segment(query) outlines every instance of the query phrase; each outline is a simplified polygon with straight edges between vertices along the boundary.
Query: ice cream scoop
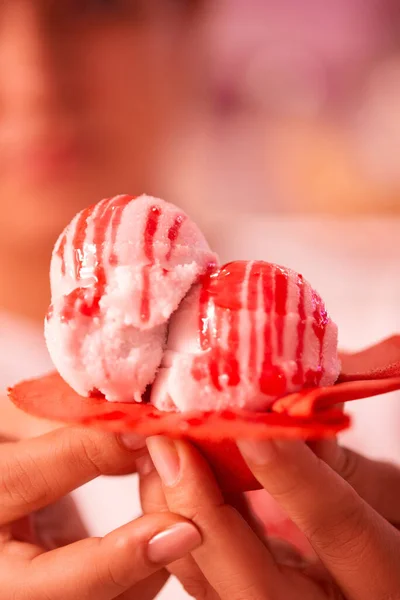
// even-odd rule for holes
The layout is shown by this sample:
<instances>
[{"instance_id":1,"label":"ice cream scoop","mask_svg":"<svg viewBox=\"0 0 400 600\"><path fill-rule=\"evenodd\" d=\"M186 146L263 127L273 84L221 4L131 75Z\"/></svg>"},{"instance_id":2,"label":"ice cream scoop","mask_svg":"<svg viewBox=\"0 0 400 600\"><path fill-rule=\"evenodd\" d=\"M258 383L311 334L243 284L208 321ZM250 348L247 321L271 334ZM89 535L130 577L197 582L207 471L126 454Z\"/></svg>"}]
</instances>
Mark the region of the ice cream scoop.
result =
<instances>
[{"instance_id":1,"label":"ice cream scoop","mask_svg":"<svg viewBox=\"0 0 400 600\"><path fill-rule=\"evenodd\" d=\"M84 210L75 217L58 239L52 255L50 277L51 281L52 303L45 321L45 335L49 351L56 367L64 379L75 391L84 396L103 395L110 401L140 401L148 385L154 381L166 345L168 320L196 281L217 260L197 226L178 208L162 200L146 196L135 198L125 195L105 200Z\"/></svg>"},{"instance_id":2,"label":"ice cream scoop","mask_svg":"<svg viewBox=\"0 0 400 600\"><path fill-rule=\"evenodd\" d=\"M290 269L260 261L239 261L210 269L188 295L170 320L168 342L159 373L153 385L151 399L159 410L218 410L236 408L258 411L266 410L278 398L304 388L332 385L338 377L340 370L337 348L337 327L328 316L321 298L303 277Z\"/></svg>"}]
</instances>

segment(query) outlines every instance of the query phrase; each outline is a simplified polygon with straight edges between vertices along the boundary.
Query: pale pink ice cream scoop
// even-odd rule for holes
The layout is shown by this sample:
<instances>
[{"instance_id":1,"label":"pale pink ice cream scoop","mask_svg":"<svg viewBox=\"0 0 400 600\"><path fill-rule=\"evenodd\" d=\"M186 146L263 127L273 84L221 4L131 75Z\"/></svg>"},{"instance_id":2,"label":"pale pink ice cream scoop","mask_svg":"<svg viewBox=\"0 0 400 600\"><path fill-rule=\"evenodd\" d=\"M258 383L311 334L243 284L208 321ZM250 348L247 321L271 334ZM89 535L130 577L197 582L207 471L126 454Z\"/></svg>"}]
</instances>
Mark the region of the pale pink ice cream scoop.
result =
<instances>
[{"instance_id":1,"label":"pale pink ice cream scoop","mask_svg":"<svg viewBox=\"0 0 400 600\"><path fill-rule=\"evenodd\" d=\"M194 287L170 320L168 344L158 376L152 388L151 401L161 410L218 410L230 408L241 408L258 411L266 410L278 397L309 387L332 385L339 375L340 367L337 351L337 327L329 318L321 299L302 276L289 269L263 262L251 261L237 261L220 268L211 269L198 286Z\"/></svg>"},{"instance_id":2,"label":"pale pink ice cream scoop","mask_svg":"<svg viewBox=\"0 0 400 600\"><path fill-rule=\"evenodd\" d=\"M264 262L238 261L218 268L217 260L197 226L178 208L159 199L148 197L117 196L103 201L79 213L61 235L54 248L51 265L52 302L45 324L46 341L54 363L63 378L80 396L103 395L109 401L139 401L148 387L151 402L161 410L220 410L228 408L242 408L258 411L267 409L275 399L307 387L330 385L336 381L340 370L337 348L337 327L329 318L321 299L302 276L291 270Z\"/></svg>"},{"instance_id":3,"label":"pale pink ice cream scoop","mask_svg":"<svg viewBox=\"0 0 400 600\"><path fill-rule=\"evenodd\" d=\"M135 198L125 195L105 200L79 213L66 228L57 241L53 252L50 271L52 302L45 324L46 341L54 364L67 383L81 395L103 394L110 401L140 401L146 387L154 381L166 345L168 321L192 286L217 258L211 251L203 235L196 225L177 207L162 200L146 196Z\"/></svg>"}]
</instances>

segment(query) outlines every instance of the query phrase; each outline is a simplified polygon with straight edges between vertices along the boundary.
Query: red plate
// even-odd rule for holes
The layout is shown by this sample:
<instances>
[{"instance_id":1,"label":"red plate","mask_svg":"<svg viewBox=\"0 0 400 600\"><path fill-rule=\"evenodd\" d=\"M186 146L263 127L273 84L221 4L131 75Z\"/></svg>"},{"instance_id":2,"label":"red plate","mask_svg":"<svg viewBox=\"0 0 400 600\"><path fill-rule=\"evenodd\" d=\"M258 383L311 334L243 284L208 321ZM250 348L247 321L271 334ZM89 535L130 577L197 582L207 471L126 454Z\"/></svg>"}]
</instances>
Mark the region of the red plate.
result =
<instances>
[{"instance_id":1,"label":"red plate","mask_svg":"<svg viewBox=\"0 0 400 600\"><path fill-rule=\"evenodd\" d=\"M381 394L400 389L400 336L396 336L360 353L342 355L343 368L339 384L330 387L311 389L286 396L276 401L270 412L256 413L244 410L215 412L173 413L160 412L150 404L111 403L101 399L85 398L78 395L55 373L36 379L20 383L8 391L11 399L19 408L32 415L55 421L79 424L116 432L134 431L146 435L164 434L173 437L190 439L198 446L210 461L224 490L231 492L255 489L260 487L247 468L236 447L235 440L242 438L293 438L314 439L333 436L350 425L350 419L335 405L345 402Z\"/></svg>"}]
</instances>

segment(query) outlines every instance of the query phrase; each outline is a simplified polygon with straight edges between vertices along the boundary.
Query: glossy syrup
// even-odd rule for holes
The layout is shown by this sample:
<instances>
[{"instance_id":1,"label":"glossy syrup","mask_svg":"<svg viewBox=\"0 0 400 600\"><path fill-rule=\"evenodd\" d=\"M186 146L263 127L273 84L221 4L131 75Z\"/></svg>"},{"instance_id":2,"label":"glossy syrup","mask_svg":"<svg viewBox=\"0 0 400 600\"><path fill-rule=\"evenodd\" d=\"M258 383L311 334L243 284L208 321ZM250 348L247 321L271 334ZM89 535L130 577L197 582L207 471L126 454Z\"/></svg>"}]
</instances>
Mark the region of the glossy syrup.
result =
<instances>
[{"instance_id":1,"label":"glossy syrup","mask_svg":"<svg viewBox=\"0 0 400 600\"><path fill-rule=\"evenodd\" d=\"M64 232L61 238L56 254L61 260L61 271L63 276L65 276L66 272L65 250L65 246L67 241L67 234L68 233Z\"/></svg>"},{"instance_id":2,"label":"glossy syrup","mask_svg":"<svg viewBox=\"0 0 400 600\"><path fill-rule=\"evenodd\" d=\"M157 206L152 206L149 210L147 216L143 239L143 248L144 254L149 262L143 266L142 273L142 290L140 311L140 315L142 322L147 322L150 317L150 270L154 263L154 239L158 226L161 213L161 209Z\"/></svg>"},{"instance_id":3,"label":"glossy syrup","mask_svg":"<svg viewBox=\"0 0 400 600\"><path fill-rule=\"evenodd\" d=\"M87 233L89 221L95 210L97 214L93 218L94 224L92 245L94 249L95 259L95 265L93 270L94 284L86 287L78 287L65 297L64 304L60 317L64 321L68 321L74 318L75 314L78 312L86 316L93 317L98 313L100 300L103 296L107 281L105 268L106 260L105 254L106 246L106 237L109 230L112 247L112 253L110 257L115 256L114 249L117 229L124 209L133 198L126 196L120 196L112 199L106 199L97 205L92 206L82 212L78 219L73 240L75 277L79 281L81 277L81 271L85 253L85 244L89 242Z\"/></svg>"},{"instance_id":4,"label":"glossy syrup","mask_svg":"<svg viewBox=\"0 0 400 600\"><path fill-rule=\"evenodd\" d=\"M261 267L262 271L263 309L266 317L264 323L263 342L264 340L263 350L264 354L259 382L260 389L263 394L273 396L279 396L284 394L286 390L286 376L284 372L279 366L274 364L272 349L273 348L272 315L274 308L276 312L277 301L282 302L282 290L276 296L276 288L274 291L274 284L279 268L273 265L267 263ZM281 317L283 321L286 316L286 301L284 307L280 307L282 313Z\"/></svg>"},{"instance_id":5,"label":"glossy syrup","mask_svg":"<svg viewBox=\"0 0 400 600\"><path fill-rule=\"evenodd\" d=\"M170 260L175 248L179 233L185 219L184 215L177 215L173 223L168 232L169 248L166 257L167 262Z\"/></svg>"},{"instance_id":6,"label":"glossy syrup","mask_svg":"<svg viewBox=\"0 0 400 600\"><path fill-rule=\"evenodd\" d=\"M276 300L273 291L273 285L275 273L275 267L266 263L253 262L248 278L246 275L249 263L238 261L229 264L220 269L212 268L203 278L199 298L199 329L200 345L205 354L195 359L192 370L193 377L199 381L208 378L216 390L222 391L222 380L226 379L226 385L234 387L241 383L241 373L239 352L240 330L240 309L247 309L250 329L249 338L250 342L248 372L247 377L258 376L261 391L267 395L283 394L286 388L286 380L284 372L272 362L272 336L271 319L265 319L262 332L263 340L263 351L261 373L257 374L257 341L260 333L257 329L256 315L260 308L269 316ZM220 340L223 324L227 329L227 347L223 349ZM279 301L281 302L285 292L282 283ZM259 288L261 280L261 307ZM243 290L243 285L247 285L247 290ZM242 302L245 297L245 306Z\"/></svg>"},{"instance_id":7,"label":"glossy syrup","mask_svg":"<svg viewBox=\"0 0 400 600\"><path fill-rule=\"evenodd\" d=\"M324 371L323 365L324 351L324 345L326 330L329 319L324 304L317 294L313 293L313 304L314 308L313 315L314 319L313 326L313 330L319 342L319 369L316 374L315 381L316 386L320 384Z\"/></svg>"},{"instance_id":8,"label":"glossy syrup","mask_svg":"<svg viewBox=\"0 0 400 600\"><path fill-rule=\"evenodd\" d=\"M95 316L99 309L99 304L107 285L106 265L113 267L118 266L118 257L116 251L116 240L124 209L134 198L130 196L124 195L110 199L106 199L97 204L90 207L81 212L76 223L72 242L73 246L74 267L75 277L79 282L85 250L85 244L90 244L94 248L95 264L93 271L94 285L78 288L65 297L62 311L60 316L63 321L70 321L77 312L89 316ZM158 228L162 210L154 204L148 212L144 229L143 240L143 252L148 262L143 266L140 311L141 320L146 323L150 317L150 270L155 261L154 252L154 239ZM165 260L169 261L175 249L181 227L185 219L184 215L178 214L175 218L167 233L169 245ZM61 239L57 254L62 260L62 274L66 273L65 249L67 238L65 233ZM93 240L88 240L88 226L91 216L93 220ZM106 251L110 247L110 253L107 262ZM47 318L50 319L53 313L50 309ZM105 243L108 237L109 244Z\"/></svg>"},{"instance_id":9,"label":"glossy syrup","mask_svg":"<svg viewBox=\"0 0 400 600\"><path fill-rule=\"evenodd\" d=\"M296 372L293 377L293 383L297 386L303 385L305 380L303 365L303 354L305 341L306 321L305 292L304 280L302 275L298 275L297 287L299 292L298 311L297 337L296 356Z\"/></svg>"}]
</instances>

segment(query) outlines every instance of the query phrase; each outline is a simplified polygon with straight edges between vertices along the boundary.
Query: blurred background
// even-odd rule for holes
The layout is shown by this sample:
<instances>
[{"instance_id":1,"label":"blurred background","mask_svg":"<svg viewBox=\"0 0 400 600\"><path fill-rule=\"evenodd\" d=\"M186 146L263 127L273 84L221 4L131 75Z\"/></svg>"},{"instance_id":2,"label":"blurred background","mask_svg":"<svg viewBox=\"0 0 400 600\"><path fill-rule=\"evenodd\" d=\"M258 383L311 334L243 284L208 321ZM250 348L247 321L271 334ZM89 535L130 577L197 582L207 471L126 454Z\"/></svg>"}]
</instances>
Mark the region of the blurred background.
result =
<instances>
[{"instance_id":1,"label":"blurred background","mask_svg":"<svg viewBox=\"0 0 400 600\"><path fill-rule=\"evenodd\" d=\"M398 0L126 0L3 0L0 4L0 382L2 389L16 380L48 370L51 366L43 341L42 322L49 300L48 277L49 254L59 233L77 211L103 197L120 193L157 194L182 206L198 222L223 261L256 258L283 264L303 273L324 297L329 312L339 327L341 347L355 350L400 330L400 4ZM355 427L344 436L347 442L367 454L400 460L400 399L394 394L361 402L349 409L355 417ZM124 515L95 512L108 502L103 492L95 505L89 502L86 515L98 534L113 528Z\"/></svg>"},{"instance_id":2,"label":"blurred background","mask_svg":"<svg viewBox=\"0 0 400 600\"><path fill-rule=\"evenodd\" d=\"M204 207L204 196L221 209L289 213L320 213L344 216L374 214L399 214L400 172L396 150L399 146L400 42L400 8L396 0L340 0L322 3L317 0L282 0L216 0L203 18L201 43L202 67L198 72L196 96L188 128L182 141L180 161L184 160L183 180L175 181L174 193L195 198L197 206Z\"/></svg>"}]
</instances>

